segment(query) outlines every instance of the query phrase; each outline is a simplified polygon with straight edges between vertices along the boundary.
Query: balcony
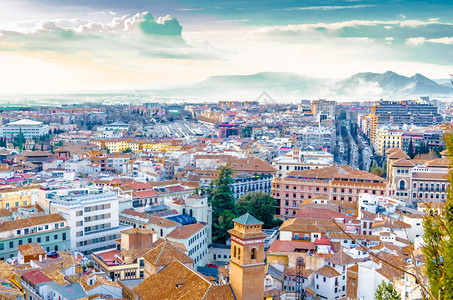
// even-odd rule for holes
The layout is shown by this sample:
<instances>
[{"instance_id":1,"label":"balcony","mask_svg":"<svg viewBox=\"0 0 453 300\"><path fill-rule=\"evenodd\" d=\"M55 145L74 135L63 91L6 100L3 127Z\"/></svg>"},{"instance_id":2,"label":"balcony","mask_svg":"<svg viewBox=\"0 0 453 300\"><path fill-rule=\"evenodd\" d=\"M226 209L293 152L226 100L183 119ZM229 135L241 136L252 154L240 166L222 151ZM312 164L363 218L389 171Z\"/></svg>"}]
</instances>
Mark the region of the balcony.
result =
<instances>
[{"instance_id":1,"label":"balcony","mask_svg":"<svg viewBox=\"0 0 453 300\"><path fill-rule=\"evenodd\" d=\"M306 241L311 241L311 238L309 237L294 237L291 239L295 240Z\"/></svg>"}]
</instances>

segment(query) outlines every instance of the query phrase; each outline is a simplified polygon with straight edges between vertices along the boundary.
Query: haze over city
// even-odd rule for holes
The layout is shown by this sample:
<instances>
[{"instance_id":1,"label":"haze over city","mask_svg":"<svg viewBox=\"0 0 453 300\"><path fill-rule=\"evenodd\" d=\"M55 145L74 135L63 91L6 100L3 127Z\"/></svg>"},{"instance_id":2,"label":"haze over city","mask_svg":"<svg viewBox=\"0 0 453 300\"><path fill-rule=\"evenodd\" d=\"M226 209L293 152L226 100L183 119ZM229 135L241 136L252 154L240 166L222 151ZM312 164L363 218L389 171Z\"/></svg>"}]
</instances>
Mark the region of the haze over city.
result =
<instances>
[{"instance_id":1,"label":"haze over city","mask_svg":"<svg viewBox=\"0 0 453 300\"><path fill-rule=\"evenodd\" d=\"M383 73L391 71L409 78L418 72L442 85L447 83L453 67L451 61L453 45L451 12L453 4L446 1L283 1L164 1L7 1L0 3L0 91L2 95L20 94L110 92L134 93L145 90L147 96L190 98L205 96L227 98L255 98L270 85L273 97L280 98L352 96L378 98L402 93L398 91L390 91L377 80L369 80L361 77L343 87L342 80L361 72ZM226 75L253 75L242 80L251 82L249 89L233 84ZM284 87L272 87L276 76ZM439 92L437 86L433 93L446 94L445 90ZM231 85L230 90L222 89L222 85Z\"/></svg>"}]
</instances>

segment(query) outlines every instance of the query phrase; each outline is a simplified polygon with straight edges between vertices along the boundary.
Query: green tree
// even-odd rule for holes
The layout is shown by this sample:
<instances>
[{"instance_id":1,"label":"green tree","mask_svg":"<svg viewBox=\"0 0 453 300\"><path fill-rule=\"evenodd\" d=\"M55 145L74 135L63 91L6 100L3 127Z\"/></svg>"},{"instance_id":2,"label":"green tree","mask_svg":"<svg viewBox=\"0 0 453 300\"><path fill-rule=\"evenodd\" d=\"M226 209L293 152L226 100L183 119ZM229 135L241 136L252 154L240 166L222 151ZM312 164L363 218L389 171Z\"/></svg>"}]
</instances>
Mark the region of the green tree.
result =
<instances>
[{"instance_id":1,"label":"green tree","mask_svg":"<svg viewBox=\"0 0 453 300\"><path fill-rule=\"evenodd\" d=\"M237 217L237 215L232 211L224 210L220 215L217 220L217 222L213 224L213 242L218 243L225 243L225 242L230 236L228 232L228 230L232 229L234 226L233 219Z\"/></svg>"},{"instance_id":2,"label":"green tree","mask_svg":"<svg viewBox=\"0 0 453 300\"><path fill-rule=\"evenodd\" d=\"M276 201L270 194L261 192L257 192L253 193L248 193L243 196L239 197L236 204L237 208L238 215L242 215L248 213L252 215L263 222L263 228L270 228L281 225L282 221L278 219L274 219Z\"/></svg>"},{"instance_id":3,"label":"green tree","mask_svg":"<svg viewBox=\"0 0 453 300\"><path fill-rule=\"evenodd\" d=\"M127 148L127 149L122 152L125 153L129 153L133 151L129 148Z\"/></svg>"},{"instance_id":4,"label":"green tree","mask_svg":"<svg viewBox=\"0 0 453 300\"><path fill-rule=\"evenodd\" d=\"M393 284L389 282L390 283L386 283L384 280L378 287L376 290L375 295L375 299L378 300L401 300L401 297L397 291L393 289Z\"/></svg>"},{"instance_id":5,"label":"green tree","mask_svg":"<svg viewBox=\"0 0 453 300\"><path fill-rule=\"evenodd\" d=\"M412 137L411 137L408 148L408 155L412 160L415 156L413 142Z\"/></svg>"},{"instance_id":6,"label":"green tree","mask_svg":"<svg viewBox=\"0 0 453 300\"><path fill-rule=\"evenodd\" d=\"M212 204L213 214L213 242L225 242L228 235L227 230L233 228L233 223L228 221L230 217L234 218L236 216L235 205L235 200L232 189L233 180L232 176L234 172L229 166L222 166L217 177L211 184L208 190L208 200ZM229 211L229 214L225 213Z\"/></svg>"},{"instance_id":7,"label":"green tree","mask_svg":"<svg viewBox=\"0 0 453 300\"><path fill-rule=\"evenodd\" d=\"M424 236L424 245L423 250L425 257L426 275L428 279L430 292L437 299L443 300L446 299L453 299L453 237L451 236L453 232L453 194L451 187L453 184L453 169L450 169L453 165L451 160L448 180L450 185L445 203L441 209L434 209L427 203L427 208L423 223L425 233ZM453 153L453 134L445 134L444 139L448 153Z\"/></svg>"}]
</instances>

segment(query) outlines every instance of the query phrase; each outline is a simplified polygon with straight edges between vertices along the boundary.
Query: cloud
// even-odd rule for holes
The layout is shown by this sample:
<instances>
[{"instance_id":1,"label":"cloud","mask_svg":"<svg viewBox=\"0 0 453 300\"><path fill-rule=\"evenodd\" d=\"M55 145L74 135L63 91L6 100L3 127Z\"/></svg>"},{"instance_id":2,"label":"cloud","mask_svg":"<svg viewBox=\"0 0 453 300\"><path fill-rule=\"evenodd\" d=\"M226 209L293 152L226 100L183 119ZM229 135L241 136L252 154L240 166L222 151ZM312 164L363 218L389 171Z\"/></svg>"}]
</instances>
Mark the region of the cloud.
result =
<instances>
[{"instance_id":1,"label":"cloud","mask_svg":"<svg viewBox=\"0 0 453 300\"><path fill-rule=\"evenodd\" d=\"M453 45L453 37L443 37L445 38L431 39L427 40L427 42L434 43L444 44L449 45Z\"/></svg>"},{"instance_id":2,"label":"cloud","mask_svg":"<svg viewBox=\"0 0 453 300\"><path fill-rule=\"evenodd\" d=\"M406 44L410 45L417 46L421 45L426 42L426 39L423 37L418 37L414 38L411 38L407 39Z\"/></svg>"},{"instance_id":3,"label":"cloud","mask_svg":"<svg viewBox=\"0 0 453 300\"><path fill-rule=\"evenodd\" d=\"M311 10L324 11L340 10L347 9L355 9L373 7L376 5L348 5L346 6L313 6L299 7L295 7L279 9L274 9L276 10L295 11Z\"/></svg>"}]
</instances>

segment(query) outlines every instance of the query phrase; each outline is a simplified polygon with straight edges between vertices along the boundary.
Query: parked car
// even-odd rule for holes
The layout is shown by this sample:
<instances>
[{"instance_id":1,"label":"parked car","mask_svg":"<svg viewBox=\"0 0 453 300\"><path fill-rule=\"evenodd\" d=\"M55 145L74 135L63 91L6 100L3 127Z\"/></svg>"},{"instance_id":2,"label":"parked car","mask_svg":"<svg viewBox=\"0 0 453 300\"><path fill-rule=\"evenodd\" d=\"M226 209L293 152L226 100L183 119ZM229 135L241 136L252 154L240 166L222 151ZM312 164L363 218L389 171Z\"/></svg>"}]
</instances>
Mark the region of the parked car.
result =
<instances>
[{"instance_id":1,"label":"parked car","mask_svg":"<svg viewBox=\"0 0 453 300\"><path fill-rule=\"evenodd\" d=\"M58 258L59 256L59 255L56 251L52 251L48 253L47 254L47 258Z\"/></svg>"},{"instance_id":2,"label":"parked car","mask_svg":"<svg viewBox=\"0 0 453 300\"><path fill-rule=\"evenodd\" d=\"M218 268L219 266L215 264L211 263L210 263L206 266L209 267L214 268Z\"/></svg>"}]
</instances>

